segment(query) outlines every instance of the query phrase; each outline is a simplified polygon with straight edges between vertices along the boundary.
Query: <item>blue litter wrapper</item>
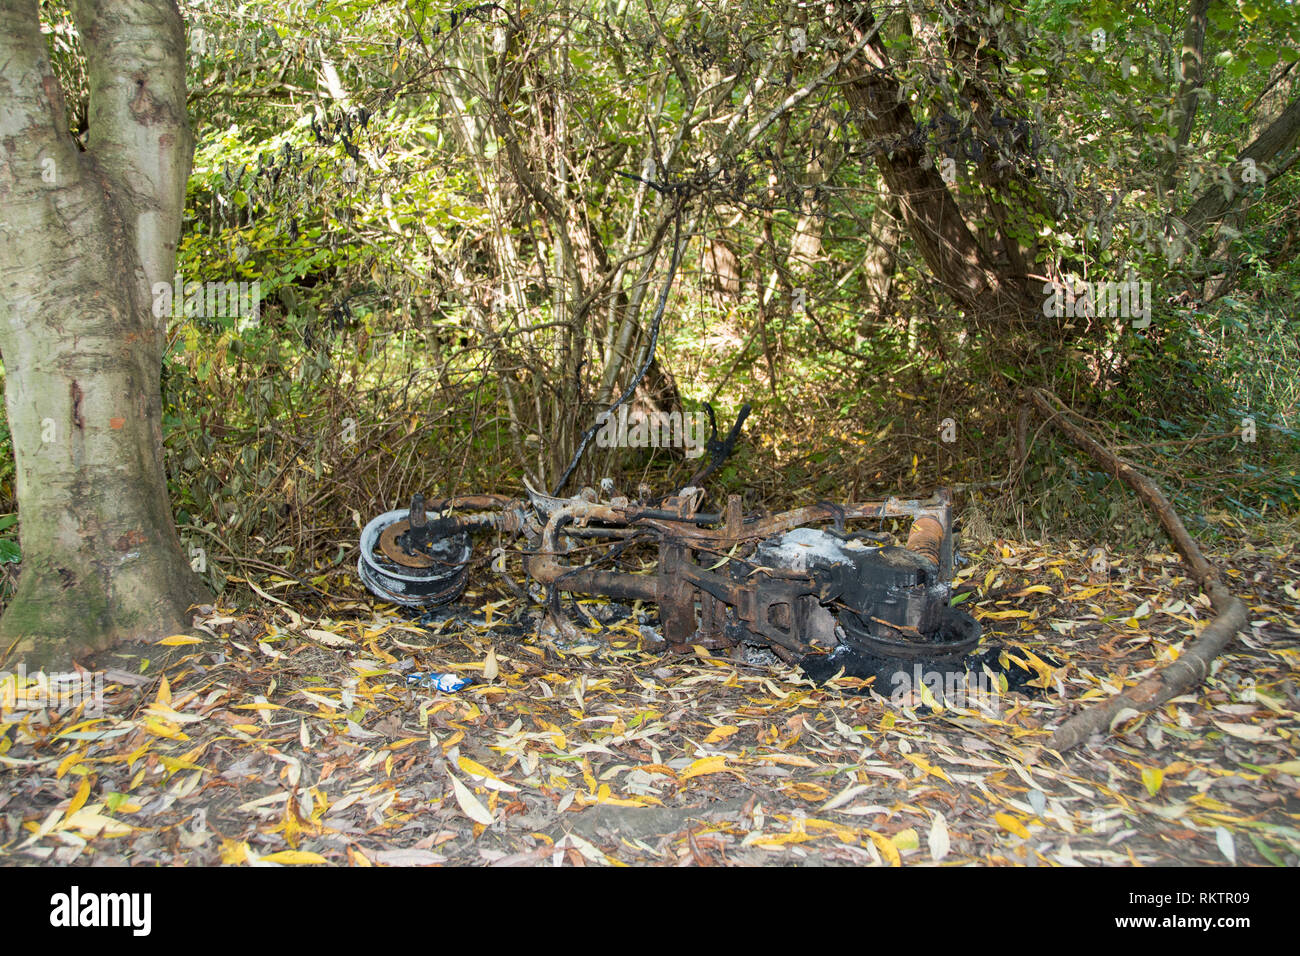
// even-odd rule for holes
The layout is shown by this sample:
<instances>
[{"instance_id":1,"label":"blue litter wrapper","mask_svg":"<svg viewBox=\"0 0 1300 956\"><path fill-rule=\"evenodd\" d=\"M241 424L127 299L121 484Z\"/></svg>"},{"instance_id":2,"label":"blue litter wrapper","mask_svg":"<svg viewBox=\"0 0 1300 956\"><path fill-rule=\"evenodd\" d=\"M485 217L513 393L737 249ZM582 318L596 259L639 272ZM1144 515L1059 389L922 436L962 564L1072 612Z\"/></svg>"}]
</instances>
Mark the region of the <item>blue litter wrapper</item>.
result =
<instances>
[{"instance_id":1,"label":"blue litter wrapper","mask_svg":"<svg viewBox=\"0 0 1300 956\"><path fill-rule=\"evenodd\" d=\"M431 673L425 674L413 673L408 675L406 679L409 686L419 686L446 693L455 692L472 683L472 679L451 673Z\"/></svg>"}]
</instances>

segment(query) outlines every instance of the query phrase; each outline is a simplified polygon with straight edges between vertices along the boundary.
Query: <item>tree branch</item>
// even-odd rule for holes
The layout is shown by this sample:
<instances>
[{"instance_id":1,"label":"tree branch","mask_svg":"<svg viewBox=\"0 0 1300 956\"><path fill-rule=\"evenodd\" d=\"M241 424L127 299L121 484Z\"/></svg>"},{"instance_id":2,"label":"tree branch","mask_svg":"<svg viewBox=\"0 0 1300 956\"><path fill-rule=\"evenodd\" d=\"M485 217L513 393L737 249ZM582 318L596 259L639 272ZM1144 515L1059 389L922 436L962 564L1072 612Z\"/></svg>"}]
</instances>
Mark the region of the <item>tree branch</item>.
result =
<instances>
[{"instance_id":1,"label":"tree branch","mask_svg":"<svg viewBox=\"0 0 1300 956\"><path fill-rule=\"evenodd\" d=\"M1209 563L1162 491L1135 467L1106 448L1071 418L1071 414L1058 397L1032 387L1025 394L1040 414L1108 471L1129 486L1153 511L1197 581L1209 597L1216 616L1174 662L1134 686L1108 699L1105 703L1083 710L1060 726L1048 742L1048 748L1060 752L1071 748L1094 734L1105 732L1124 711L1146 712L1200 684L1208 674L1211 661L1221 653L1235 635L1248 621L1247 607L1226 588L1217 570Z\"/></svg>"}]
</instances>

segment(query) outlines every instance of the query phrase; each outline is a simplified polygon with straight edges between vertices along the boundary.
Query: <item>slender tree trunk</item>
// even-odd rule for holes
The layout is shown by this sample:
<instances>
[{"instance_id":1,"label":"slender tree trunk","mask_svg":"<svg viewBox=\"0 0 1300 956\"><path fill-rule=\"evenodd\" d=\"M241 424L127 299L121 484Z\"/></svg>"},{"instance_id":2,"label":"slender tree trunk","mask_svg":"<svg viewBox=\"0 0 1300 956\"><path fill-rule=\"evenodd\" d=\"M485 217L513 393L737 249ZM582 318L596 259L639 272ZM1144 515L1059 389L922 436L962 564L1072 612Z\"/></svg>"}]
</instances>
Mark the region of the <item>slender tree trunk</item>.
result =
<instances>
[{"instance_id":1,"label":"slender tree trunk","mask_svg":"<svg viewBox=\"0 0 1300 956\"><path fill-rule=\"evenodd\" d=\"M795 270L804 274L811 270L822 251L822 239L829 210L829 195L822 187L832 176L837 164L839 149L834 136L834 119L827 119L832 129L824 130L815 127L809 134L809 148L813 155L806 165L807 183L809 187L802 198L800 214L790 245L790 261Z\"/></svg>"},{"instance_id":2,"label":"slender tree trunk","mask_svg":"<svg viewBox=\"0 0 1300 956\"><path fill-rule=\"evenodd\" d=\"M186 628L188 607L202 595L174 527L162 459L160 376L166 319L153 316L153 284L171 281L193 145L185 113L183 23L171 0L122 0L72 4L87 58L91 97L89 151L81 153L67 132L63 99L49 62L34 0L0 0L0 348L5 364L6 402L16 461L23 566L15 597L0 620L0 649L38 666L59 666L124 639L152 640Z\"/></svg>"},{"instance_id":3,"label":"slender tree trunk","mask_svg":"<svg viewBox=\"0 0 1300 956\"><path fill-rule=\"evenodd\" d=\"M862 279L869 297L870 311L878 322L888 320L893 305L894 279L897 266L897 256L902 237L902 233L899 227L899 210L897 200L887 193L880 198L873 214L870 232L872 246L861 266ZM868 334L869 321L864 321L860 332L865 338Z\"/></svg>"},{"instance_id":4,"label":"slender tree trunk","mask_svg":"<svg viewBox=\"0 0 1300 956\"><path fill-rule=\"evenodd\" d=\"M1000 273L995 263L972 233L938 169L924 161L924 143L915 138L916 123L878 35L867 42L842 87L852 118L865 138L873 144L876 162L887 188L898 201L904 225L937 280L960 306L971 311L976 323L999 324L1033 315L1036 304L1014 278ZM845 25L856 40L866 36L875 22L866 8L853 7Z\"/></svg>"},{"instance_id":5,"label":"slender tree trunk","mask_svg":"<svg viewBox=\"0 0 1300 956\"><path fill-rule=\"evenodd\" d=\"M1167 162L1164 188L1167 193L1174 187L1180 152L1184 151L1190 139L1195 122L1199 102L1198 93L1204 74L1204 47L1208 16L1209 0L1193 0L1188 16L1179 62L1180 83L1176 97L1176 108L1178 112L1178 127Z\"/></svg>"}]
</instances>

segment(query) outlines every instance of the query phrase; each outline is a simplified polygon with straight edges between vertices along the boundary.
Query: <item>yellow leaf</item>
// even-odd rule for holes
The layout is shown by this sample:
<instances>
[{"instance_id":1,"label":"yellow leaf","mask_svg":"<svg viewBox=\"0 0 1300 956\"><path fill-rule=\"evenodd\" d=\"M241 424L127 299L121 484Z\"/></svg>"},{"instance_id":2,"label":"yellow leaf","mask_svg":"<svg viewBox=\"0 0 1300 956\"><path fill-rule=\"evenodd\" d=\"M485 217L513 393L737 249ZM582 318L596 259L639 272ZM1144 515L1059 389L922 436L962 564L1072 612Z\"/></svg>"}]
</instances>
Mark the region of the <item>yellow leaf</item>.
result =
<instances>
[{"instance_id":1,"label":"yellow leaf","mask_svg":"<svg viewBox=\"0 0 1300 956\"><path fill-rule=\"evenodd\" d=\"M228 865L237 865L245 862L247 858L248 843L240 841L227 840L223 841L220 852L222 862Z\"/></svg>"},{"instance_id":2,"label":"yellow leaf","mask_svg":"<svg viewBox=\"0 0 1300 956\"><path fill-rule=\"evenodd\" d=\"M133 769L136 762L149 750L153 743L152 741L147 741L136 750L126 757L128 770Z\"/></svg>"},{"instance_id":3,"label":"yellow leaf","mask_svg":"<svg viewBox=\"0 0 1300 956\"><path fill-rule=\"evenodd\" d=\"M202 716L179 713L166 704L154 702L148 705L145 711L147 716L158 718L165 722L174 724L189 723L200 721L204 719Z\"/></svg>"},{"instance_id":4,"label":"yellow leaf","mask_svg":"<svg viewBox=\"0 0 1300 956\"><path fill-rule=\"evenodd\" d=\"M614 806L637 807L662 806L662 801L652 797L640 797L624 798L614 797L608 784L600 784L594 799L580 793L576 794L576 802L582 805L606 804Z\"/></svg>"},{"instance_id":5,"label":"yellow leaf","mask_svg":"<svg viewBox=\"0 0 1300 956\"><path fill-rule=\"evenodd\" d=\"M181 741L186 741L190 739L187 735L181 732L174 725L170 727L166 721L150 717L145 720L143 724L144 729L155 735Z\"/></svg>"},{"instance_id":6,"label":"yellow leaf","mask_svg":"<svg viewBox=\"0 0 1300 956\"><path fill-rule=\"evenodd\" d=\"M494 779L499 779L494 773L484 766L469 758L464 756L460 756L458 761L460 766L463 771L472 776Z\"/></svg>"},{"instance_id":7,"label":"yellow leaf","mask_svg":"<svg viewBox=\"0 0 1300 956\"><path fill-rule=\"evenodd\" d=\"M84 758L84 751L79 750L69 754L60 763L56 771L56 779L61 779L70 768Z\"/></svg>"},{"instance_id":8,"label":"yellow leaf","mask_svg":"<svg viewBox=\"0 0 1300 956\"><path fill-rule=\"evenodd\" d=\"M1164 774L1162 770L1155 768L1144 767L1141 772L1143 782L1148 792L1151 796L1155 796L1162 786L1163 778Z\"/></svg>"},{"instance_id":9,"label":"yellow leaf","mask_svg":"<svg viewBox=\"0 0 1300 956\"><path fill-rule=\"evenodd\" d=\"M893 835L892 840L896 847L900 850L904 850L915 849L919 847L919 836L917 832L914 828L907 828Z\"/></svg>"},{"instance_id":10,"label":"yellow leaf","mask_svg":"<svg viewBox=\"0 0 1300 956\"><path fill-rule=\"evenodd\" d=\"M499 670L498 664L494 648L489 648L485 660L483 670L483 679L489 681L493 680L498 676Z\"/></svg>"},{"instance_id":11,"label":"yellow leaf","mask_svg":"<svg viewBox=\"0 0 1300 956\"><path fill-rule=\"evenodd\" d=\"M1300 775L1300 760L1291 760L1279 763L1266 765L1267 769L1273 770L1290 775Z\"/></svg>"},{"instance_id":12,"label":"yellow leaf","mask_svg":"<svg viewBox=\"0 0 1300 956\"><path fill-rule=\"evenodd\" d=\"M1021 821L1015 817L1006 813L999 812L994 815L995 821L1003 828L1015 835L1025 839L1030 838L1030 833Z\"/></svg>"},{"instance_id":13,"label":"yellow leaf","mask_svg":"<svg viewBox=\"0 0 1300 956\"><path fill-rule=\"evenodd\" d=\"M889 837L872 830L865 830L867 834L875 845L885 857L887 863L892 866L901 866L901 857L898 848Z\"/></svg>"},{"instance_id":14,"label":"yellow leaf","mask_svg":"<svg viewBox=\"0 0 1300 956\"><path fill-rule=\"evenodd\" d=\"M208 772L207 768L186 760L171 757L164 755L159 755L159 759L169 771L176 772L183 770L194 770L202 772Z\"/></svg>"},{"instance_id":15,"label":"yellow leaf","mask_svg":"<svg viewBox=\"0 0 1300 956\"><path fill-rule=\"evenodd\" d=\"M715 755L696 760L680 774L680 780L685 781L697 776L723 772L727 772L731 769L726 766L726 757L722 755Z\"/></svg>"},{"instance_id":16,"label":"yellow leaf","mask_svg":"<svg viewBox=\"0 0 1300 956\"><path fill-rule=\"evenodd\" d=\"M292 800L288 800L286 804L282 824L277 828L283 831L286 843L296 851L300 838L300 834L304 829L301 824Z\"/></svg>"},{"instance_id":17,"label":"yellow leaf","mask_svg":"<svg viewBox=\"0 0 1300 956\"><path fill-rule=\"evenodd\" d=\"M159 646L179 646L195 644L201 644L203 640L186 635L173 635L156 642Z\"/></svg>"},{"instance_id":18,"label":"yellow leaf","mask_svg":"<svg viewBox=\"0 0 1300 956\"><path fill-rule=\"evenodd\" d=\"M286 850L267 855L259 858L263 861L288 865L328 864L328 860L315 852L293 850Z\"/></svg>"},{"instance_id":19,"label":"yellow leaf","mask_svg":"<svg viewBox=\"0 0 1300 956\"><path fill-rule=\"evenodd\" d=\"M112 818L96 812L103 805L97 804L92 808L83 808L74 814L70 814L61 828L70 828L78 830L84 837L107 836L121 836L131 832L132 828Z\"/></svg>"},{"instance_id":20,"label":"yellow leaf","mask_svg":"<svg viewBox=\"0 0 1300 956\"><path fill-rule=\"evenodd\" d=\"M760 836L752 840L750 845L778 847L791 844L807 842L817 839L817 836L803 832L795 831L790 833L778 834L773 834L769 836Z\"/></svg>"},{"instance_id":21,"label":"yellow leaf","mask_svg":"<svg viewBox=\"0 0 1300 956\"><path fill-rule=\"evenodd\" d=\"M949 783L953 782L941 768L931 765L925 758L918 754L908 754L904 756L906 760L912 763L926 774L932 774Z\"/></svg>"},{"instance_id":22,"label":"yellow leaf","mask_svg":"<svg viewBox=\"0 0 1300 956\"><path fill-rule=\"evenodd\" d=\"M916 687L923 704L941 714L944 708L936 699L928 686L923 682Z\"/></svg>"},{"instance_id":23,"label":"yellow leaf","mask_svg":"<svg viewBox=\"0 0 1300 956\"><path fill-rule=\"evenodd\" d=\"M807 830L823 830L831 832L843 843L856 846L859 840L858 831L853 828L840 825L830 821L813 818L809 818L804 821L804 825Z\"/></svg>"},{"instance_id":24,"label":"yellow leaf","mask_svg":"<svg viewBox=\"0 0 1300 956\"><path fill-rule=\"evenodd\" d=\"M716 728L707 735L704 741L707 744L715 743L738 732L739 727L731 726L725 726Z\"/></svg>"},{"instance_id":25,"label":"yellow leaf","mask_svg":"<svg viewBox=\"0 0 1300 956\"><path fill-rule=\"evenodd\" d=\"M1046 689L1050 689L1056 670L1028 649L1020 649L1038 676L1028 685Z\"/></svg>"},{"instance_id":26,"label":"yellow leaf","mask_svg":"<svg viewBox=\"0 0 1300 956\"><path fill-rule=\"evenodd\" d=\"M172 697L169 683L164 673L161 678L159 689L156 698L157 702L170 708Z\"/></svg>"},{"instance_id":27,"label":"yellow leaf","mask_svg":"<svg viewBox=\"0 0 1300 956\"><path fill-rule=\"evenodd\" d=\"M663 764L643 764L634 768L648 774L657 774L671 777L675 780L678 779L675 771Z\"/></svg>"},{"instance_id":28,"label":"yellow leaf","mask_svg":"<svg viewBox=\"0 0 1300 956\"><path fill-rule=\"evenodd\" d=\"M830 795L829 791L823 786L807 781L794 781L782 786L782 791L791 796L811 802L819 802L826 801Z\"/></svg>"},{"instance_id":29,"label":"yellow leaf","mask_svg":"<svg viewBox=\"0 0 1300 956\"><path fill-rule=\"evenodd\" d=\"M83 777L80 785L69 806L66 817L71 818L77 814L85 804L90 792L90 782L89 777Z\"/></svg>"}]
</instances>

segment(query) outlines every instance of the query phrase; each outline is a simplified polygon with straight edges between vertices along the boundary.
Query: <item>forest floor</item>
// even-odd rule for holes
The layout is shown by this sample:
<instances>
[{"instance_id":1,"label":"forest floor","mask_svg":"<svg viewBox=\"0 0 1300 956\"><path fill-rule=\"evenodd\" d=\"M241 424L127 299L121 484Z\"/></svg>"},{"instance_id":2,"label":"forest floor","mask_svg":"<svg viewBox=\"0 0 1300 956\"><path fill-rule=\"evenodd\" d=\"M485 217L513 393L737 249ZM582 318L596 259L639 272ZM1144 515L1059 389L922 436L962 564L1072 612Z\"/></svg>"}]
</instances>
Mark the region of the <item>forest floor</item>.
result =
<instances>
[{"instance_id":1,"label":"forest floor","mask_svg":"<svg viewBox=\"0 0 1300 956\"><path fill-rule=\"evenodd\" d=\"M1244 544L1211 555L1250 609L1251 625L1232 644L1207 684L1060 757L1040 750L1050 730L1092 698L1101 699L1173 659L1211 616L1175 554L1155 552L1112 559L1108 576L1094 573L1082 546L994 541L970 556L958 579L987 636L1035 671L1034 687L938 709L849 678L818 686L784 665L753 665L702 652L673 657L628 610L583 601L591 641L564 648L536 635L515 602L473 592L437 624L423 625L391 608L355 600L360 588L340 571L337 602L289 606L268 592L253 610L202 609L208 642L177 636L156 647L121 648L93 663L104 673L103 713L31 708L30 687L0 713L0 864L310 864L995 865L1297 864L1300 860L1300 620L1300 554L1295 545ZM460 673L476 681L451 694L409 683L411 673Z\"/></svg>"}]
</instances>

